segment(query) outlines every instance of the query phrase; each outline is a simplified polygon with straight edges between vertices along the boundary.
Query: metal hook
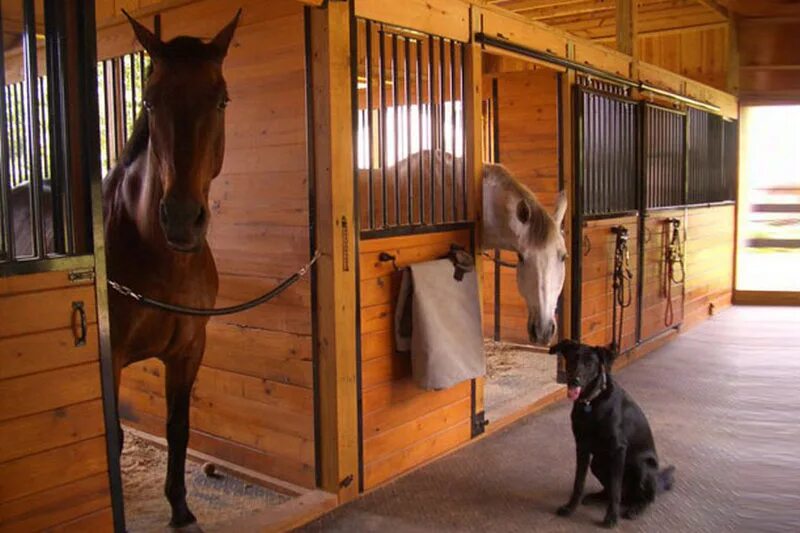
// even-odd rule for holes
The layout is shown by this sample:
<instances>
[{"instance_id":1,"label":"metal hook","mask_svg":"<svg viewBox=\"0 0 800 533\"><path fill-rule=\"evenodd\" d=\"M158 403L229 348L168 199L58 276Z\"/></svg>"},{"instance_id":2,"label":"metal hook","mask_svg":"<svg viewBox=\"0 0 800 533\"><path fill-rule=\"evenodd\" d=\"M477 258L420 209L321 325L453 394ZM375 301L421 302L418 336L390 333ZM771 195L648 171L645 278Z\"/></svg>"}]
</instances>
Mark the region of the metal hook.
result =
<instances>
[{"instance_id":1,"label":"metal hook","mask_svg":"<svg viewBox=\"0 0 800 533\"><path fill-rule=\"evenodd\" d=\"M383 262L387 262L391 261L394 271L400 271L400 269L397 265L396 260L396 256L392 255L387 252L380 252L378 257L379 261Z\"/></svg>"}]
</instances>

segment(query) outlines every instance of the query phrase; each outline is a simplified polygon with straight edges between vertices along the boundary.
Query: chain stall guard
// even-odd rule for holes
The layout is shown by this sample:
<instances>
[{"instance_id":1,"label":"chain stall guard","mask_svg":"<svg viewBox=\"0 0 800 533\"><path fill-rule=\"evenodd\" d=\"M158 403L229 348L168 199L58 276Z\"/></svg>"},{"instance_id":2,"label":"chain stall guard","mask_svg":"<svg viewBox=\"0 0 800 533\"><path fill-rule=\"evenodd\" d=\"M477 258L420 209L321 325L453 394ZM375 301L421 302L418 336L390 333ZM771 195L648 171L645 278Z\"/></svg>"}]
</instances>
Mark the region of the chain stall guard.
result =
<instances>
[{"instance_id":1,"label":"chain stall guard","mask_svg":"<svg viewBox=\"0 0 800 533\"><path fill-rule=\"evenodd\" d=\"M613 281L612 346L612 350L621 354L622 337L624 324L624 309L632 305L632 291L631 284L633 277L630 267L630 255L628 246L629 234L627 227L620 225L611 228L611 232L616 236L615 241ZM616 312L619 307L619 313Z\"/></svg>"},{"instance_id":2,"label":"chain stall guard","mask_svg":"<svg viewBox=\"0 0 800 533\"><path fill-rule=\"evenodd\" d=\"M232 314L248 310L271 300L294 284L307 274L322 254L317 250L311 259L293 274L284 280L270 291L250 301L233 306L213 309L203 309L176 305L163 302L150 298L134 291L129 287L109 279L107 284L118 293L132 299L141 304L165 311L192 316L218 316Z\"/></svg>"}]
</instances>

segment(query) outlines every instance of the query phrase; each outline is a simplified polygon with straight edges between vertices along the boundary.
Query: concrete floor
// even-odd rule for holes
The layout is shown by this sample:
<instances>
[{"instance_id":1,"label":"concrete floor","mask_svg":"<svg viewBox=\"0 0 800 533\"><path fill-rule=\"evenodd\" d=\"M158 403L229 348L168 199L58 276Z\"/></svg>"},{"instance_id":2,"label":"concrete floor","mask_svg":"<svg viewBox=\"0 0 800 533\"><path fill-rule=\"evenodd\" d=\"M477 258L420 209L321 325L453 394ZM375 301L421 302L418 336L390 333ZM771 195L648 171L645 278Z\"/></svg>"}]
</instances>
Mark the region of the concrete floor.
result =
<instances>
[{"instance_id":1,"label":"concrete floor","mask_svg":"<svg viewBox=\"0 0 800 533\"><path fill-rule=\"evenodd\" d=\"M661 497L637 522L621 521L618 531L676 532L757 531L800 531L800 308L737 308L722 313L620 372L617 378L649 416L662 465L673 464L677 467L676 487ZM306 526L303 531L357 532L490 531L592 531L605 512L603 508L582 506L571 518L556 517L553 511L569 497L574 466L574 445L569 426L569 404L562 402L543 413L529 417L504 430L418 470ZM586 490L594 490L600 485L590 476Z\"/></svg>"}]
</instances>

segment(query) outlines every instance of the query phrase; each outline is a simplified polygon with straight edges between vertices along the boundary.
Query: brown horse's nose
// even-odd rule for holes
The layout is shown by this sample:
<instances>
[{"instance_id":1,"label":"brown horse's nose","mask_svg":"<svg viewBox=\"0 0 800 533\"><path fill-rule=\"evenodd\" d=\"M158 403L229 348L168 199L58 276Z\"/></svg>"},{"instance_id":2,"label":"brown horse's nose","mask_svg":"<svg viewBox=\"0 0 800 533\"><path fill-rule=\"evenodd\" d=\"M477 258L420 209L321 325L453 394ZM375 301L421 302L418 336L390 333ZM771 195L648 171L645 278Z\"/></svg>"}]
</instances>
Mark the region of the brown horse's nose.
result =
<instances>
[{"instance_id":1,"label":"brown horse's nose","mask_svg":"<svg viewBox=\"0 0 800 533\"><path fill-rule=\"evenodd\" d=\"M180 199L173 197L166 197L160 204L159 216L161 224L168 242L174 247L182 249L196 248L204 234L207 216L205 208L202 204L191 199Z\"/></svg>"}]
</instances>

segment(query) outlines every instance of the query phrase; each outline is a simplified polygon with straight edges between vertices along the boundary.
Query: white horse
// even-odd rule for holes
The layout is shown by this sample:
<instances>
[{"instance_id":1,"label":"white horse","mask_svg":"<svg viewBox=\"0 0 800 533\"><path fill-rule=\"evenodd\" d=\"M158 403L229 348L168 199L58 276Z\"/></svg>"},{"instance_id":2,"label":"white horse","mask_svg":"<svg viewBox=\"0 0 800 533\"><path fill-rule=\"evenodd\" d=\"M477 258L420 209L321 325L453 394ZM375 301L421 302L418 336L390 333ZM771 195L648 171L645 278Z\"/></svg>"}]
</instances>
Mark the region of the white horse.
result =
<instances>
[{"instance_id":1,"label":"white horse","mask_svg":"<svg viewBox=\"0 0 800 533\"><path fill-rule=\"evenodd\" d=\"M566 196L562 193L559 198L554 212L551 216L541 205L530 190L514 178L504 166L497 164L486 164L483 169L482 183L483 195L482 246L484 250L500 249L516 251L519 259L516 270L518 289L525 300L528 308L528 332L531 343L547 346L556 333L557 323L555 315L559 296L563 288L566 262L568 254L561 228L567 206Z\"/></svg>"}]
</instances>

